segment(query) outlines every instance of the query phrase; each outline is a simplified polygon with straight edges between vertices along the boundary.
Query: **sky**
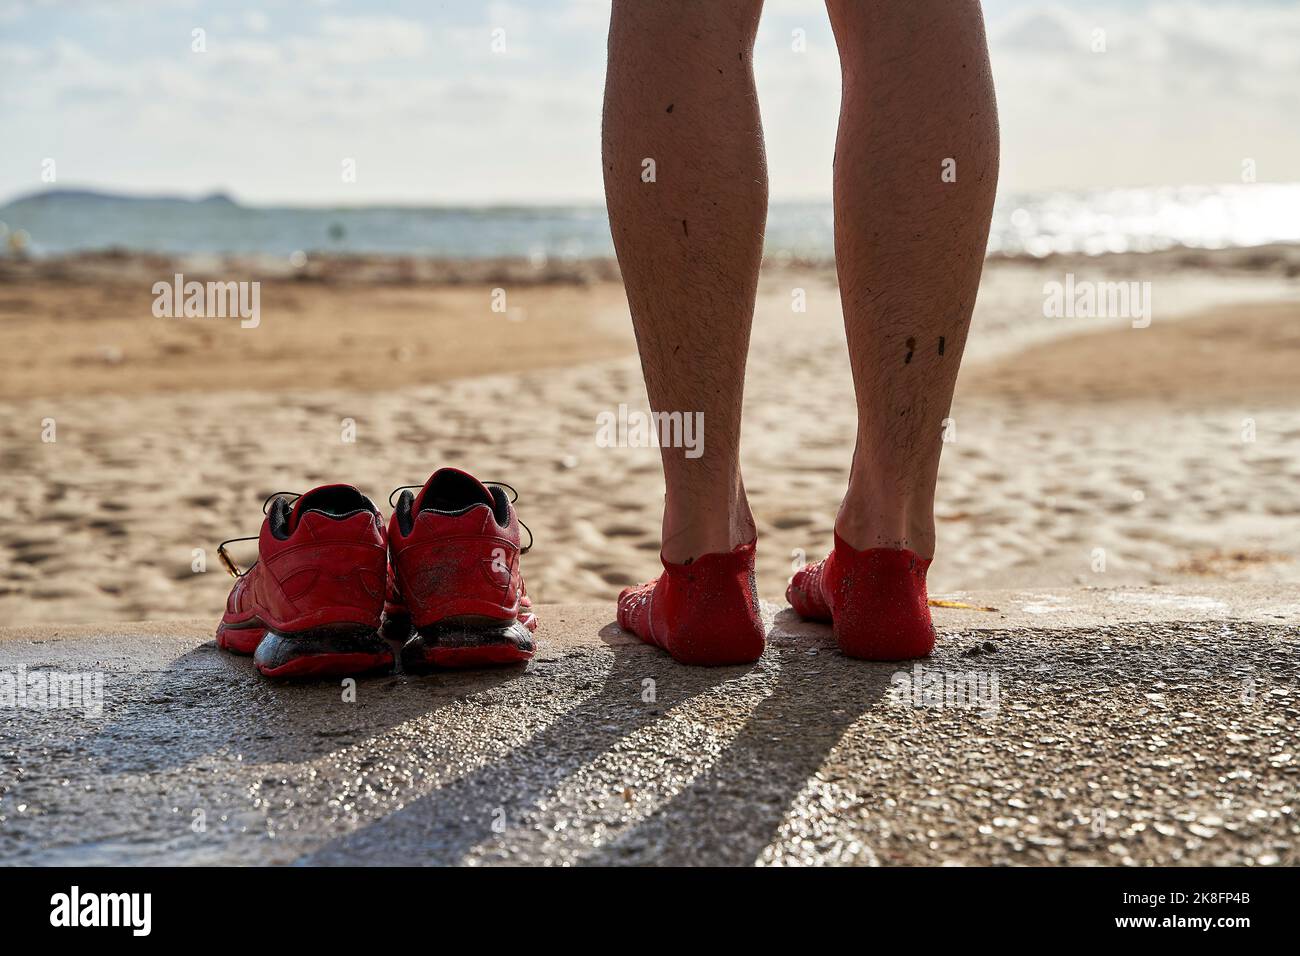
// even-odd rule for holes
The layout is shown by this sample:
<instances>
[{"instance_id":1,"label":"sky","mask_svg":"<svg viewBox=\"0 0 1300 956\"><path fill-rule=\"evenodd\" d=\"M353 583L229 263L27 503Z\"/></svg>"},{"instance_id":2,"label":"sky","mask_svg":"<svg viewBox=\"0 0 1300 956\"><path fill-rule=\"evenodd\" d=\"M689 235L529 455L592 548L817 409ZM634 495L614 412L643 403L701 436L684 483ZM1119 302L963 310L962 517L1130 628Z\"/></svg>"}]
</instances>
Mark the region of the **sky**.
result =
<instances>
[{"instance_id":1,"label":"sky","mask_svg":"<svg viewBox=\"0 0 1300 956\"><path fill-rule=\"evenodd\" d=\"M609 0L515 0L508 2L389 0L111 0L0 0L0 202L51 186L199 196L219 190L256 204L468 203L600 202L599 129ZM986 0L985 9L1002 121L1002 191L1240 182L1243 161L1252 160L1259 181L1300 181L1300 2L1194 0ZM767 0L754 55L774 201L828 198L839 94L838 60L822 0ZM807 48L796 50L795 30L803 30Z\"/></svg>"}]
</instances>

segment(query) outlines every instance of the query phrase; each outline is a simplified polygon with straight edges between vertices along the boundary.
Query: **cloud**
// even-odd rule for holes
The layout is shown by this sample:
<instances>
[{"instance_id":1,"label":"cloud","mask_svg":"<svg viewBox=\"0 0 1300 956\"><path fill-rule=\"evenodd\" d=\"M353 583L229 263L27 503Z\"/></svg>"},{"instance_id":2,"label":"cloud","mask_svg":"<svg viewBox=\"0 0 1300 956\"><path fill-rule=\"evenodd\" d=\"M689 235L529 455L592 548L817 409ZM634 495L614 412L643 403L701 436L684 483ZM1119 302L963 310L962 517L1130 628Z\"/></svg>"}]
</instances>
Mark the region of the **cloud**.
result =
<instances>
[{"instance_id":1,"label":"cloud","mask_svg":"<svg viewBox=\"0 0 1300 956\"><path fill-rule=\"evenodd\" d=\"M400 58L412 58L426 52L429 33L421 22L405 18L373 16L345 16L329 15L320 20L319 35L293 39L289 46L302 61L313 60L334 64L342 63L357 64Z\"/></svg>"},{"instance_id":2,"label":"cloud","mask_svg":"<svg viewBox=\"0 0 1300 956\"><path fill-rule=\"evenodd\" d=\"M1211 5L1193 0L1167 0L1155 3L1093 8L1087 12L1055 3L1034 4L988 25L1003 133L1003 183L1018 187L1041 188L1059 185L1219 182L1237 179L1242 158L1254 157L1277 178L1300 180L1300 140L1286 116L1295 114L1300 72L1300 6Z\"/></svg>"},{"instance_id":3,"label":"cloud","mask_svg":"<svg viewBox=\"0 0 1300 956\"><path fill-rule=\"evenodd\" d=\"M0 47L0 98L6 117L7 150L0 152L0 197L39 187L39 157L59 153L61 170L101 185L204 192L221 186L253 199L303 201L553 199L600 197L599 130L608 0L557 0L544 6L511 2L422 8L388 3L246 6L209 0L182 8L156 0L112 4L113 19L101 18L99 5L0 1L0 21L9 18ZM1228 4L1175 0L1090 6L1026 0L988 21L1003 131L1004 189L1234 179L1243 157L1255 157L1265 178L1300 179L1300 4ZM755 58L774 197L827 196L839 98L838 61L822 0L767 0ZM336 173L341 156L361 156L359 182L344 190ZM207 53L190 52L189 30L208 24ZM807 30L807 52L791 50L792 28ZM492 29L506 30L506 53L492 53ZM1097 29L1104 31L1105 52L1092 52Z\"/></svg>"},{"instance_id":4,"label":"cloud","mask_svg":"<svg viewBox=\"0 0 1300 956\"><path fill-rule=\"evenodd\" d=\"M1028 8L1009 16L1005 20L991 24L987 27L991 47L1007 54L1016 53L1032 56L1049 56L1070 55L1087 51L1091 29L1087 22L1061 8Z\"/></svg>"}]
</instances>

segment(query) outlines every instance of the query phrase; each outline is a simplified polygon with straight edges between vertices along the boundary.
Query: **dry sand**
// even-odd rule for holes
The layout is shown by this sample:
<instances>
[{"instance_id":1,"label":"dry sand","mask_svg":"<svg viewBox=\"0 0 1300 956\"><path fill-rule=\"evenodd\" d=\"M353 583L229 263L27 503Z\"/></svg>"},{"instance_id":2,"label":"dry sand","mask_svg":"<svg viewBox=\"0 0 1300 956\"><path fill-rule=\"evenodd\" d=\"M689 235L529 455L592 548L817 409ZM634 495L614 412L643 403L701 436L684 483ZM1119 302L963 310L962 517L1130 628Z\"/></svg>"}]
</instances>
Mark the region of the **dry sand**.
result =
<instances>
[{"instance_id":1,"label":"dry sand","mask_svg":"<svg viewBox=\"0 0 1300 956\"><path fill-rule=\"evenodd\" d=\"M597 447L596 415L646 403L621 290L601 264L564 273L475 267L450 276L414 266L322 269L308 276L266 275L259 328L243 329L231 319L157 319L150 313L152 282L194 265L130 258L0 268L0 471L0 624L218 615L229 583L213 554L222 538L257 533L262 496L335 479L355 482L380 502L395 485L420 482L439 465L454 464L515 485L538 546L524 561L530 591L543 602L611 601L621 585L655 573L662 488L656 450ZM1289 266L1293 254L1157 256L989 264L954 410L955 438L945 449L939 492L940 550L931 578L935 594L969 588L1174 583L1187 579L1296 580L1300 556L1300 285ZM764 272L747 387L744 468L760 532L760 593L779 602L793 565L825 551L849 462L853 432L851 388L832 269L779 263ZM1081 279L1126 276L1154 283L1152 326L1135 330L1127 320L1043 318L1043 285L1069 271ZM494 288L506 288L508 312L491 311ZM807 313L790 309L795 288L806 290ZM46 419L54 420L56 442L41 441ZM356 442L344 441L347 419L355 423Z\"/></svg>"}]
</instances>

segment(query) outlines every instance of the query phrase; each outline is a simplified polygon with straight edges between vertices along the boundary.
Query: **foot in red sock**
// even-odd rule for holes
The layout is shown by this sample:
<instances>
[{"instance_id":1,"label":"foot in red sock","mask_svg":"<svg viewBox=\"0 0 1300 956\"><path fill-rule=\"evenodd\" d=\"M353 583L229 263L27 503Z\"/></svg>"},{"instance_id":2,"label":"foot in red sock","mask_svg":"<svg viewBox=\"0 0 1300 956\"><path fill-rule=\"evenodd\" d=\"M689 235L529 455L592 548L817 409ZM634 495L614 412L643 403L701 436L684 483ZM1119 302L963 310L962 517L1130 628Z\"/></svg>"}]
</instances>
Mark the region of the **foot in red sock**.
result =
<instances>
[{"instance_id":1,"label":"foot in red sock","mask_svg":"<svg viewBox=\"0 0 1300 956\"><path fill-rule=\"evenodd\" d=\"M728 553L708 553L681 565L663 560L664 573L652 582L625 589L618 598L618 624L647 642L669 652L679 663L711 666L750 663L760 658L764 647L764 630L760 616L754 577L755 542L749 542Z\"/></svg>"},{"instance_id":2,"label":"foot in red sock","mask_svg":"<svg viewBox=\"0 0 1300 956\"><path fill-rule=\"evenodd\" d=\"M926 656L934 649L935 635L928 606L925 575L932 560L922 558L910 550L879 548L858 551L843 541L836 533L833 552L821 562L801 569L794 575L787 590L787 599L802 618L830 623L842 653L855 658L884 661L903 660Z\"/></svg>"}]
</instances>

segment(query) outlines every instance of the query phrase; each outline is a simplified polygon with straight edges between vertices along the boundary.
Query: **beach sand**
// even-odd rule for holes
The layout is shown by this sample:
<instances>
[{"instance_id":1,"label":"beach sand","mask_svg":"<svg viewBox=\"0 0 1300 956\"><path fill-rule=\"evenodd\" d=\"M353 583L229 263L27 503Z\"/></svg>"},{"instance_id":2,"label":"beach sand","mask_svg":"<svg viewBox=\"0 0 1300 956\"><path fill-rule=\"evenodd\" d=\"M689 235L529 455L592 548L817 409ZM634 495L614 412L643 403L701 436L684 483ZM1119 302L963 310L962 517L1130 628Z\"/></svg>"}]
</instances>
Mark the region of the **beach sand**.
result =
<instances>
[{"instance_id":1,"label":"beach sand","mask_svg":"<svg viewBox=\"0 0 1300 956\"><path fill-rule=\"evenodd\" d=\"M330 481L352 481L382 504L394 486L421 482L437 466L452 464L515 486L537 546L523 561L530 592L538 602L610 602L620 587L656 573L662 488L657 449L597 447L596 416L646 404L624 298L608 262L552 269L496 263L447 269L418 263L314 263L307 271L206 265L216 276L262 277L260 325L246 330L235 319L155 319L150 286L177 271L201 279L204 266L128 255L0 267L0 477L0 624L219 616L230 582L214 556L219 540L258 532L264 495ZM1300 286L1294 249L989 262L952 414L954 439L945 448L938 495L939 552L931 572L931 595L959 597L964 589L1297 580L1300 558ZM847 473L854 431L852 394L833 268L805 263L771 263L762 278L746 392L744 473L759 529L759 591L779 603L792 568L825 553ZM1070 271L1080 279L1151 281L1153 322L1138 329L1127 319L1051 319L1043 317L1043 286ZM492 311L494 289L505 289L506 312ZM795 289L805 290L807 312L791 309Z\"/></svg>"}]
</instances>

